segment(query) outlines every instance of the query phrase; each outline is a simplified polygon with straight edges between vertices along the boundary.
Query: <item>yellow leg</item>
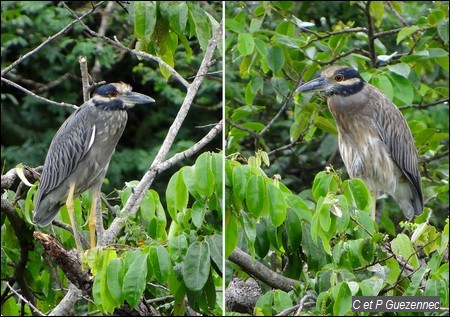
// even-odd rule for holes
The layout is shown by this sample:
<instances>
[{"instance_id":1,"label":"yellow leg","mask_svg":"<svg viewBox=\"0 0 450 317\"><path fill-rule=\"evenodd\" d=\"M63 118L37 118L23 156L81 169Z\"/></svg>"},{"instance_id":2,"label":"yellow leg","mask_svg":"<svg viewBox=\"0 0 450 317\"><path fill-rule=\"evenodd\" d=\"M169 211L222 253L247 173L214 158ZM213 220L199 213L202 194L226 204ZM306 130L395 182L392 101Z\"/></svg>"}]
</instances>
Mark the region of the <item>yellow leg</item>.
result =
<instances>
[{"instance_id":1,"label":"yellow leg","mask_svg":"<svg viewBox=\"0 0 450 317\"><path fill-rule=\"evenodd\" d=\"M78 231L76 227L76 223L74 215L74 206L73 201L74 189L75 185L71 184L69 189L69 193L66 202L66 204L70 219L76 244L77 248L77 249L81 254L82 250L79 234Z\"/></svg>"},{"instance_id":2,"label":"yellow leg","mask_svg":"<svg viewBox=\"0 0 450 317\"><path fill-rule=\"evenodd\" d=\"M95 232L96 224L95 226L96 220L96 212L98 195L97 191L93 190L92 193L92 200L89 218L90 241L91 249L95 247Z\"/></svg>"}]
</instances>

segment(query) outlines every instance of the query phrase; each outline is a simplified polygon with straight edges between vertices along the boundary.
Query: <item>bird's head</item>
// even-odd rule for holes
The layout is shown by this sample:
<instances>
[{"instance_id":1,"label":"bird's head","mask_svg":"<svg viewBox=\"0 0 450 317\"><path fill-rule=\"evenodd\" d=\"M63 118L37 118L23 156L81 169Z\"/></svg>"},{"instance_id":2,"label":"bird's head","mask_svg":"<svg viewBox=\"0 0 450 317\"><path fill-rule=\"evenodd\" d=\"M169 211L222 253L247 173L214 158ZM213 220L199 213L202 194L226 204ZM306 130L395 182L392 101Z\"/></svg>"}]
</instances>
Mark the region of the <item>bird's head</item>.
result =
<instances>
[{"instance_id":1,"label":"bird's head","mask_svg":"<svg viewBox=\"0 0 450 317\"><path fill-rule=\"evenodd\" d=\"M360 91L364 86L365 82L358 72L352 68L339 66L334 66L325 70L321 73L321 77L317 78L306 83L297 88L296 92L319 92L328 97L335 95L342 96L346 96L353 95Z\"/></svg>"},{"instance_id":2,"label":"bird's head","mask_svg":"<svg viewBox=\"0 0 450 317\"><path fill-rule=\"evenodd\" d=\"M95 106L108 110L126 110L132 107L136 104L143 104L152 103L156 100L148 96L137 92L132 92L132 87L126 83L120 82L118 83L114 83L106 84L98 88L94 94L91 100L94 102Z\"/></svg>"}]
</instances>

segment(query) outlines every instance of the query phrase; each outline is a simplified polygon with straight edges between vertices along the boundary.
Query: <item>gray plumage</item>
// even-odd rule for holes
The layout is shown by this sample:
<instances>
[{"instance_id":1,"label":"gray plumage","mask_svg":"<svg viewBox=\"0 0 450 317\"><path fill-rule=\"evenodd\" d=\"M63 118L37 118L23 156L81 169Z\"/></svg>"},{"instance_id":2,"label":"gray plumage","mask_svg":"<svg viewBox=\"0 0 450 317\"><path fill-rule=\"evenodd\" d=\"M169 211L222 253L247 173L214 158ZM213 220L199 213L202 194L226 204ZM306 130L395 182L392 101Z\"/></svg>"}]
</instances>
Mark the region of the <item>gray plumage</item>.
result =
<instances>
[{"instance_id":1,"label":"gray plumage","mask_svg":"<svg viewBox=\"0 0 450 317\"><path fill-rule=\"evenodd\" d=\"M126 125L127 119L127 109L131 108L134 104L155 102L152 98L142 94L131 92L131 86L123 83L114 83L100 87L94 96L68 117L57 132L52 141L45 160L35 204L34 222L41 226L45 226L52 222L58 212L60 207L65 204L68 194L70 184L74 184L74 197L91 188L99 192L112 155Z\"/></svg>"},{"instance_id":2,"label":"gray plumage","mask_svg":"<svg viewBox=\"0 0 450 317\"><path fill-rule=\"evenodd\" d=\"M415 215L421 214L423 210L423 197L420 174L418 166L418 154L414 144L413 137L406 121L397 107L381 92L375 87L365 82L356 71L350 68L335 66L322 72L321 77L307 83L298 88L298 92L320 91L326 96L328 106L337 124L339 135L339 149L344 163L351 178L360 178L365 182L369 189L375 192L386 192L390 194L401 208L406 218L410 219Z\"/></svg>"}]
</instances>

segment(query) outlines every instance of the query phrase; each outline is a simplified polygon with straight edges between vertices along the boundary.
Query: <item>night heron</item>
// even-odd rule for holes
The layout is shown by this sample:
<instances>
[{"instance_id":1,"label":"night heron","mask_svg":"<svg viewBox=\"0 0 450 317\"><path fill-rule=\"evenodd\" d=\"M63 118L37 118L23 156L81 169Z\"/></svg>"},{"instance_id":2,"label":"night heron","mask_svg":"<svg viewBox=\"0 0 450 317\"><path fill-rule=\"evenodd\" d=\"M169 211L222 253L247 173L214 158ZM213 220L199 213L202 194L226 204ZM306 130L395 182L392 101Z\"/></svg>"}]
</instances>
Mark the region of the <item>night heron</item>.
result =
<instances>
[{"instance_id":1,"label":"night heron","mask_svg":"<svg viewBox=\"0 0 450 317\"><path fill-rule=\"evenodd\" d=\"M98 198L101 192L101 186L112 155L125 127L127 120L127 110L138 104L152 103L155 99L139 93L133 92L130 85L121 82L104 85L97 89L92 98L71 114L58 130L51 143L44 164L35 204L34 222L38 225L45 226L51 223L56 216L61 206L66 203L73 229L78 250L82 250L74 223L73 198L92 188L92 202L89 219L90 240L91 248L95 246L95 214Z\"/></svg>"},{"instance_id":2,"label":"night heron","mask_svg":"<svg viewBox=\"0 0 450 317\"><path fill-rule=\"evenodd\" d=\"M336 122L338 130L338 140L340 153L350 178L361 178L372 192L373 202L373 214L375 210L375 201L377 192L386 192L391 195L400 207L408 220L422 213L424 204L420 174L418 166L418 154L414 144L413 137L406 121L397 107L381 92L373 86L365 82L356 70L347 67L333 66L322 72L320 77L298 87L297 92L321 92L326 98L329 109Z\"/></svg>"}]
</instances>

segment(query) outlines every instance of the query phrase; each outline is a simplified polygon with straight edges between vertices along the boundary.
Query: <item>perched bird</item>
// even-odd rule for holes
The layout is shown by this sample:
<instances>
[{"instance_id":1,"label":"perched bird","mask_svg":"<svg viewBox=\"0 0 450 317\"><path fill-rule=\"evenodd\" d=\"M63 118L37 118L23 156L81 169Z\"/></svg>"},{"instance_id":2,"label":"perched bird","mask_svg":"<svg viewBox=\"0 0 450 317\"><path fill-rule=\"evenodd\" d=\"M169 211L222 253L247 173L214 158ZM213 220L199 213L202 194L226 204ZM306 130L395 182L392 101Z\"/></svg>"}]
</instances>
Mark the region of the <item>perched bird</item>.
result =
<instances>
[{"instance_id":1,"label":"perched bird","mask_svg":"<svg viewBox=\"0 0 450 317\"><path fill-rule=\"evenodd\" d=\"M104 85L97 89L92 98L71 114L58 130L51 143L46 157L35 203L34 221L37 225L45 226L51 223L56 216L61 206L67 204L68 209L73 228L78 250L82 250L74 223L73 198L91 188L93 197L89 219L90 238L91 248L95 246L95 212L98 198L101 192L101 186L112 155L125 127L127 120L127 110L131 108L136 104L154 103L154 98L133 91L130 85L121 82Z\"/></svg>"},{"instance_id":2,"label":"perched bird","mask_svg":"<svg viewBox=\"0 0 450 317\"><path fill-rule=\"evenodd\" d=\"M322 72L320 77L304 84L298 88L296 92L321 92L326 98L329 109L336 122L338 130L338 140L340 153L350 177L362 179L370 190L375 200L377 192L386 192L392 196L402 210L405 216L409 220L422 213L424 204L420 174L418 166L418 154L414 144L413 137L406 121L397 107L379 90L365 81L356 70L347 67L333 66Z\"/></svg>"}]
</instances>

